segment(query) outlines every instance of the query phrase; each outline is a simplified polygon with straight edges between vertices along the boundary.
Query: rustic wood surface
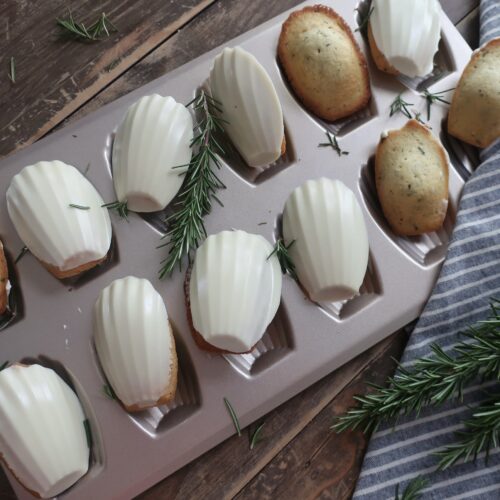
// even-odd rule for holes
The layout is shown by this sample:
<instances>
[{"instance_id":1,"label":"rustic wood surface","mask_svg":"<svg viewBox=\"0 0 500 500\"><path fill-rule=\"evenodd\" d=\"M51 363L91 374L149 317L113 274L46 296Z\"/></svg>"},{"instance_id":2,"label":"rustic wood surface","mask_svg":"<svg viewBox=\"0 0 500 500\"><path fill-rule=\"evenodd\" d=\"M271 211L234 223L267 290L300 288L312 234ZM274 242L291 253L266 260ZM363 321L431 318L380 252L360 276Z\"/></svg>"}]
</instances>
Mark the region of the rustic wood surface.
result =
<instances>
[{"instance_id":1,"label":"rustic wood surface","mask_svg":"<svg viewBox=\"0 0 500 500\"><path fill-rule=\"evenodd\" d=\"M81 117L124 94L156 78L297 4L301 0L183 0L135 0L72 1L54 0L35 1L23 0L1 0L0 13L0 77L0 158L33 142L53 130ZM399 357L406 342L405 334L398 332L272 412L263 419L262 441L250 452L247 437L234 436L141 495L140 499L167 498L349 498L354 488L368 439L359 432L337 435L329 430L334 415L342 413L351 405L353 394L368 392L367 382L382 382L394 369L393 357ZM59 39L54 23L55 17L66 16L69 7L76 18L91 22L102 12L106 12L120 30L109 39L96 43L85 44ZM478 0L441 0L444 9L472 47L478 44ZM0 499L15 499L4 475L0 470ZM7 79L8 63L12 55L16 60L17 83L13 84Z\"/></svg>"}]
</instances>

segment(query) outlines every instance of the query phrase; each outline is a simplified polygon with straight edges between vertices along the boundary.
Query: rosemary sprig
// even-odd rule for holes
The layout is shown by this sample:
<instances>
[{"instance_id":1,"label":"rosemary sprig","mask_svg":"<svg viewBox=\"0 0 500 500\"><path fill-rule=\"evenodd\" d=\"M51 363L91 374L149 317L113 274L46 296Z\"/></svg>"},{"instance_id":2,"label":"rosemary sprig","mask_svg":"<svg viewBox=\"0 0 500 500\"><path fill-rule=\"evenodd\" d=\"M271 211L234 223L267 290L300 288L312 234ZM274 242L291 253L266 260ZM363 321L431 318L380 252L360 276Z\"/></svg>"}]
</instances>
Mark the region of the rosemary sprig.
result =
<instances>
[{"instance_id":1,"label":"rosemary sprig","mask_svg":"<svg viewBox=\"0 0 500 500\"><path fill-rule=\"evenodd\" d=\"M128 221L129 209L126 201L121 202L117 200L112 202L111 202L101 205L102 208L106 208L109 210L115 210L120 217Z\"/></svg>"},{"instance_id":2,"label":"rosemary sprig","mask_svg":"<svg viewBox=\"0 0 500 500\"><path fill-rule=\"evenodd\" d=\"M5 361L0 367L0 372L4 370L6 368L7 368L10 362L9 361Z\"/></svg>"},{"instance_id":3,"label":"rosemary sprig","mask_svg":"<svg viewBox=\"0 0 500 500\"><path fill-rule=\"evenodd\" d=\"M87 28L83 23L76 22L73 17L71 11L69 12L68 18L64 19L56 18L56 23L62 29L62 34L69 36L81 41L96 41L109 36L111 31L118 31L117 29L103 11L100 16L96 21Z\"/></svg>"},{"instance_id":4,"label":"rosemary sprig","mask_svg":"<svg viewBox=\"0 0 500 500\"><path fill-rule=\"evenodd\" d=\"M88 448L91 449L92 447L93 442L91 428L90 423L88 419L83 420L83 424L85 431L87 442Z\"/></svg>"},{"instance_id":5,"label":"rosemary sprig","mask_svg":"<svg viewBox=\"0 0 500 500\"><path fill-rule=\"evenodd\" d=\"M14 262L14 264L17 264L28 251L29 251L27 246L24 246L20 251L20 252L16 258Z\"/></svg>"},{"instance_id":6,"label":"rosemary sprig","mask_svg":"<svg viewBox=\"0 0 500 500\"><path fill-rule=\"evenodd\" d=\"M407 486L401 496L399 494L399 482L396 486L395 496L395 500L416 500L421 497L422 491L427 484L427 480L419 476L409 482Z\"/></svg>"},{"instance_id":7,"label":"rosemary sprig","mask_svg":"<svg viewBox=\"0 0 500 500\"><path fill-rule=\"evenodd\" d=\"M114 400L118 400L118 398L116 395L116 394L111 386L107 384L104 384L102 389L105 396L109 399Z\"/></svg>"},{"instance_id":8,"label":"rosemary sprig","mask_svg":"<svg viewBox=\"0 0 500 500\"><path fill-rule=\"evenodd\" d=\"M10 79L12 83L16 83L16 66L15 59L14 57L10 57L9 74L8 72L9 79Z\"/></svg>"},{"instance_id":9,"label":"rosemary sprig","mask_svg":"<svg viewBox=\"0 0 500 500\"><path fill-rule=\"evenodd\" d=\"M279 261L281 269L283 274L289 274L294 280L298 281L295 266L289 254L289 250L295 242L295 240L291 241L287 246L284 242L280 237L277 241L272 252L267 258L268 261L272 256L276 255Z\"/></svg>"},{"instance_id":10,"label":"rosemary sprig","mask_svg":"<svg viewBox=\"0 0 500 500\"><path fill-rule=\"evenodd\" d=\"M484 450L486 451L486 461L488 458L489 452L492 447L498 447L500 444L500 394L497 398L479 406L474 412L471 418L465 421L465 430L457 432L458 442L450 445L435 454L441 458L439 465L439 469L443 470L451 466L461 459L467 461L471 459L476 460L478 454Z\"/></svg>"},{"instance_id":11,"label":"rosemary sprig","mask_svg":"<svg viewBox=\"0 0 500 500\"><path fill-rule=\"evenodd\" d=\"M434 93L430 93L427 89L421 94L421 97L425 98L427 102L427 119L429 122L431 115L431 107L435 102L439 102L450 105L450 102L444 99L443 94L454 90L454 88L450 89Z\"/></svg>"},{"instance_id":12,"label":"rosemary sprig","mask_svg":"<svg viewBox=\"0 0 500 500\"><path fill-rule=\"evenodd\" d=\"M327 131L326 134L328 141L329 142L324 143L320 143L319 142L318 147L330 147L335 151L337 152L338 156L347 155L349 155L349 152L341 150L341 149L338 143L336 136Z\"/></svg>"},{"instance_id":13,"label":"rosemary sprig","mask_svg":"<svg viewBox=\"0 0 500 500\"><path fill-rule=\"evenodd\" d=\"M227 409L230 415L233 422L235 428L239 437L242 435L241 428L236 414L231 404L228 399L224 397L223 399Z\"/></svg>"},{"instance_id":14,"label":"rosemary sprig","mask_svg":"<svg viewBox=\"0 0 500 500\"><path fill-rule=\"evenodd\" d=\"M394 115L399 112L401 113L410 119L413 118L408 107L409 106L413 106L413 103L405 102L400 93L392 103L390 107L390 118Z\"/></svg>"},{"instance_id":15,"label":"rosemary sprig","mask_svg":"<svg viewBox=\"0 0 500 500\"><path fill-rule=\"evenodd\" d=\"M435 344L431 345L433 353L431 357L418 359L411 371L400 366L399 371L394 377L390 378L388 387L373 385L375 392L364 396L356 396L355 400L360 404L337 419L332 428L338 432L348 429L363 428L364 432L376 429L381 422L414 412L418 414L425 405L439 405L450 399L457 397L461 399L464 385L480 375L485 379L500 380L500 302L494 299L491 304L491 313L489 318L469 328L465 336L473 342L461 342L452 348L451 355L444 352L442 348Z\"/></svg>"},{"instance_id":16,"label":"rosemary sprig","mask_svg":"<svg viewBox=\"0 0 500 500\"><path fill-rule=\"evenodd\" d=\"M223 132L223 126L224 120L219 116L223 113L219 102L209 96L202 90L197 97L186 106L192 106L196 114L201 117L195 128L195 134L190 147L196 150L188 164L176 168L187 168L182 174L185 178L176 206L176 211L166 219L169 229L163 237L169 240L159 247L168 247L167 257L163 260L159 275L160 279L171 274L176 266L181 270L183 257L187 256L191 263L191 254L207 235L203 220L205 215L211 212L213 199L222 205L216 194L217 190L226 188L215 173L215 169L220 169L221 165L218 155L223 155L224 151L215 136L217 132Z\"/></svg>"},{"instance_id":17,"label":"rosemary sprig","mask_svg":"<svg viewBox=\"0 0 500 500\"><path fill-rule=\"evenodd\" d=\"M360 19L358 24L358 28L355 29L355 32L360 32L364 34L367 32L368 26L369 21L375 7L371 6L369 10L367 12L363 14L360 10L361 9L355 9L359 14L360 15Z\"/></svg>"},{"instance_id":18,"label":"rosemary sprig","mask_svg":"<svg viewBox=\"0 0 500 500\"><path fill-rule=\"evenodd\" d=\"M265 422L262 422L255 430L251 436L250 443L250 450L253 450L254 448L260 440L260 434L264 425Z\"/></svg>"},{"instance_id":19,"label":"rosemary sprig","mask_svg":"<svg viewBox=\"0 0 500 500\"><path fill-rule=\"evenodd\" d=\"M90 210L90 206L86 206L75 204L69 204L69 207L78 209L83 210Z\"/></svg>"}]
</instances>

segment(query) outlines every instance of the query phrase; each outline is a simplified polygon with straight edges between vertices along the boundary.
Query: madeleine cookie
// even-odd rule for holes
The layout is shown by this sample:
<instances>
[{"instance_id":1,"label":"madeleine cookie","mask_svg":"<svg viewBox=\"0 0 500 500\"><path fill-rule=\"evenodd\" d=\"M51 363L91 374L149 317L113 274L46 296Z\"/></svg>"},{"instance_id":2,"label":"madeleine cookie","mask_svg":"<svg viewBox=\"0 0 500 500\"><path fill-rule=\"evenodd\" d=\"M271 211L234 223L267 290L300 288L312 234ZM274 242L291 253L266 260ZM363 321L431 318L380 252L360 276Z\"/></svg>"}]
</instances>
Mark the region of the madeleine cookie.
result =
<instances>
[{"instance_id":1,"label":"madeleine cookie","mask_svg":"<svg viewBox=\"0 0 500 500\"><path fill-rule=\"evenodd\" d=\"M53 370L36 364L29 366L15 364L0 371L0 458L23 486L34 495L41 498L51 498L63 492L71 486L87 472L89 464L89 449L85 425L86 418L77 395Z\"/></svg>"},{"instance_id":2,"label":"madeleine cookie","mask_svg":"<svg viewBox=\"0 0 500 500\"><path fill-rule=\"evenodd\" d=\"M372 56L378 68L387 73L397 75L402 74L412 77L422 77L432 72L434 56L438 49L441 33L441 24L440 20L441 10L438 0L373 0L371 5L372 11L369 22L368 31L368 38Z\"/></svg>"},{"instance_id":3,"label":"madeleine cookie","mask_svg":"<svg viewBox=\"0 0 500 500\"><path fill-rule=\"evenodd\" d=\"M108 210L103 207L104 201L88 179L74 167L59 161L42 161L22 169L12 180L7 192L7 207L10 218L19 236L31 253L53 274L60 279L75 276L97 265L105 259L111 244L112 231Z\"/></svg>"},{"instance_id":4,"label":"madeleine cookie","mask_svg":"<svg viewBox=\"0 0 500 500\"><path fill-rule=\"evenodd\" d=\"M187 280L187 292L186 297L188 317L192 326L194 338L200 348L211 351L223 353L248 353L262 337L277 311L280 301L282 281L282 274L278 258L272 254L274 248L266 239L259 235L239 231L225 231L209 236L197 250L191 273Z\"/></svg>"},{"instance_id":5,"label":"madeleine cookie","mask_svg":"<svg viewBox=\"0 0 500 500\"><path fill-rule=\"evenodd\" d=\"M310 180L294 190L286 202L283 214L283 234L286 245L293 243L288 250L295 267L298 278L311 300L319 302L333 302L350 299L358 293L364 279L368 263L369 249L367 230L361 209L353 192L340 181L324 178L314 180Z\"/></svg>"},{"instance_id":6,"label":"madeleine cookie","mask_svg":"<svg viewBox=\"0 0 500 500\"><path fill-rule=\"evenodd\" d=\"M448 206L448 155L441 144L426 127L415 120L410 120L402 129L391 131L384 135L379 143L376 154L375 169L376 186L379 200L384 214L394 232L400 235L413 236L438 230L443 224Z\"/></svg>"},{"instance_id":7,"label":"madeleine cookie","mask_svg":"<svg viewBox=\"0 0 500 500\"><path fill-rule=\"evenodd\" d=\"M212 97L216 100L224 120L223 125L225 131L248 166L253 167L264 167L276 161L284 154L286 149L282 108L277 94L271 79L264 68L254 56L240 47L226 48L215 58L210 74L209 84Z\"/></svg>"},{"instance_id":8,"label":"madeleine cookie","mask_svg":"<svg viewBox=\"0 0 500 500\"><path fill-rule=\"evenodd\" d=\"M483 148L488 146L500 137L500 38L495 38L473 54L471 60L465 69L453 97L448 118L448 132L459 139L472 145Z\"/></svg>"},{"instance_id":9,"label":"madeleine cookie","mask_svg":"<svg viewBox=\"0 0 500 500\"><path fill-rule=\"evenodd\" d=\"M291 14L282 26L278 47L278 56L290 84L296 94L306 107L319 117L330 122L350 115L364 108L368 103L371 96L369 76L366 61L356 42L348 25L335 11L325 6L317 5L306 7Z\"/></svg>"},{"instance_id":10,"label":"madeleine cookie","mask_svg":"<svg viewBox=\"0 0 500 500\"><path fill-rule=\"evenodd\" d=\"M105 374L114 392L127 411L133 412L169 403L174 399L177 385L178 363L174 338L163 299L148 280L130 276L114 281L101 291L94 310L94 338L97 353Z\"/></svg>"},{"instance_id":11,"label":"madeleine cookie","mask_svg":"<svg viewBox=\"0 0 500 500\"><path fill-rule=\"evenodd\" d=\"M4 252L4 248L2 243L0 240L0 315L4 313L7 309L8 305L8 298L10 285L9 281L8 268L7 263Z\"/></svg>"}]
</instances>

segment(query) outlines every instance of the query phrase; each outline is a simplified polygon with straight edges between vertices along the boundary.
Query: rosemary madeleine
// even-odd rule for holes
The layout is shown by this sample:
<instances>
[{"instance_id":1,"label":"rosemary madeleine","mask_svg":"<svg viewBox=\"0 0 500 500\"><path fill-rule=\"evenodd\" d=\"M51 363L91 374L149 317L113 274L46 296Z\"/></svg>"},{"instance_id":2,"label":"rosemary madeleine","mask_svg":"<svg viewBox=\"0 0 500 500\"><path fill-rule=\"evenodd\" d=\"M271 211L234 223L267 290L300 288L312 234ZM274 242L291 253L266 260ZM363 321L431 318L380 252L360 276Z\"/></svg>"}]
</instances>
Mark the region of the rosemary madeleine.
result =
<instances>
[{"instance_id":1,"label":"rosemary madeleine","mask_svg":"<svg viewBox=\"0 0 500 500\"><path fill-rule=\"evenodd\" d=\"M452 100L448 121L448 130L450 134L472 145L483 148L488 146L500 137L500 38L496 38L474 53L461 78Z\"/></svg>"},{"instance_id":2,"label":"rosemary madeleine","mask_svg":"<svg viewBox=\"0 0 500 500\"><path fill-rule=\"evenodd\" d=\"M74 167L59 161L42 161L25 168L13 178L7 192L7 207L10 218L19 236L31 253L55 276L61 279L77 275L97 265L105 259L110 247L112 234L111 223L107 209L102 207L104 201L88 179Z\"/></svg>"},{"instance_id":3,"label":"rosemary madeleine","mask_svg":"<svg viewBox=\"0 0 500 500\"><path fill-rule=\"evenodd\" d=\"M140 411L146 408L167 404L173 400L176 392L178 364L174 338L163 299L148 280L129 276L115 281L101 291L94 309L94 337L97 353L105 374L114 392L128 412Z\"/></svg>"},{"instance_id":4,"label":"rosemary madeleine","mask_svg":"<svg viewBox=\"0 0 500 500\"><path fill-rule=\"evenodd\" d=\"M364 219L360 206L353 192L340 181L322 178L308 181L294 190L286 201L283 216L283 236L300 283L312 301L323 302L333 302L350 299L358 293L367 270L369 251L368 237Z\"/></svg>"},{"instance_id":5,"label":"rosemary madeleine","mask_svg":"<svg viewBox=\"0 0 500 500\"><path fill-rule=\"evenodd\" d=\"M346 117L364 108L369 102L371 95L369 76L365 58L355 41L349 26L334 10L325 6L318 5L306 7L291 14L282 26L278 47L278 56L290 84L296 94L306 107L320 118L331 121Z\"/></svg>"},{"instance_id":6,"label":"rosemary madeleine","mask_svg":"<svg viewBox=\"0 0 500 500\"><path fill-rule=\"evenodd\" d=\"M54 371L36 364L29 366L15 364L0 371L0 457L19 482L31 493L41 498L51 498L63 492L71 486L87 472L89 464L89 448L84 423L86 419L80 403L75 393Z\"/></svg>"},{"instance_id":7,"label":"rosemary madeleine","mask_svg":"<svg viewBox=\"0 0 500 500\"><path fill-rule=\"evenodd\" d=\"M398 75L402 74L412 77L422 77L432 72L434 56L438 50L441 33L441 9L438 0L373 0L371 5L372 11L369 19L368 32L368 38L372 56L378 68L386 73Z\"/></svg>"},{"instance_id":8,"label":"rosemary madeleine","mask_svg":"<svg viewBox=\"0 0 500 500\"><path fill-rule=\"evenodd\" d=\"M118 202L126 204L128 209L137 212L151 212L163 210L172 200L181 187L184 177L179 174L183 171L173 167L190 164L191 156L191 143L193 136L193 122L190 112L183 105L178 103L171 97L165 97L155 94L142 97L130 107L115 136L112 155L113 179Z\"/></svg>"},{"instance_id":9,"label":"rosemary madeleine","mask_svg":"<svg viewBox=\"0 0 500 500\"><path fill-rule=\"evenodd\" d=\"M187 278L186 296L188 316L192 325L194 338L200 348L215 352L248 353L262 337L277 311L280 302L282 275L278 258L273 253L273 246L260 235L251 234L239 231L225 231L209 236L196 252L191 274Z\"/></svg>"},{"instance_id":10,"label":"rosemary madeleine","mask_svg":"<svg viewBox=\"0 0 500 500\"><path fill-rule=\"evenodd\" d=\"M226 48L215 59L210 74L209 84L212 97L216 100L221 109L222 126L236 148L249 167L264 167L278 160L286 151L283 116L281 105L272 81L264 68L254 56L240 47Z\"/></svg>"},{"instance_id":11,"label":"rosemary madeleine","mask_svg":"<svg viewBox=\"0 0 500 500\"><path fill-rule=\"evenodd\" d=\"M401 235L414 236L438 230L443 224L448 206L448 156L442 145L431 133L429 129L415 120L410 120L402 129L390 131L382 136L377 149L375 164L375 177L378 196L384 215L394 232Z\"/></svg>"}]
</instances>

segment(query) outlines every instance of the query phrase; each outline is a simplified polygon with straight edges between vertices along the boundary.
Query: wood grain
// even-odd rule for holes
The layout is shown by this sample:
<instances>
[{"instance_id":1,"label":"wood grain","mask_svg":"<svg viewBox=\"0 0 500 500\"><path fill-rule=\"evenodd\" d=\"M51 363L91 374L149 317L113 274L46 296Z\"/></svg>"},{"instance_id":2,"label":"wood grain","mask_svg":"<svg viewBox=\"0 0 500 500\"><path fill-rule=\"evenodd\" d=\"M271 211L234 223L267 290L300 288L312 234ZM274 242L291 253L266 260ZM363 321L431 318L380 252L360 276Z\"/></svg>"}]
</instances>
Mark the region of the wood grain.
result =
<instances>
[{"instance_id":1,"label":"wood grain","mask_svg":"<svg viewBox=\"0 0 500 500\"><path fill-rule=\"evenodd\" d=\"M0 135L0 158L40 138L78 108L90 100L102 89L211 4L215 0L186 0L182 2L159 0L138 1L134 0L106 0L101 2L56 0L41 2L31 2L27 0L3 0L0 4L0 38L1 42L0 67L5 69L0 78L0 108L2 112ZM120 31L108 39L97 42L82 43L60 38L55 18L67 16L69 7L76 19L91 23L104 11ZM6 74L11 56L16 60L16 83L11 83Z\"/></svg>"}]
</instances>

